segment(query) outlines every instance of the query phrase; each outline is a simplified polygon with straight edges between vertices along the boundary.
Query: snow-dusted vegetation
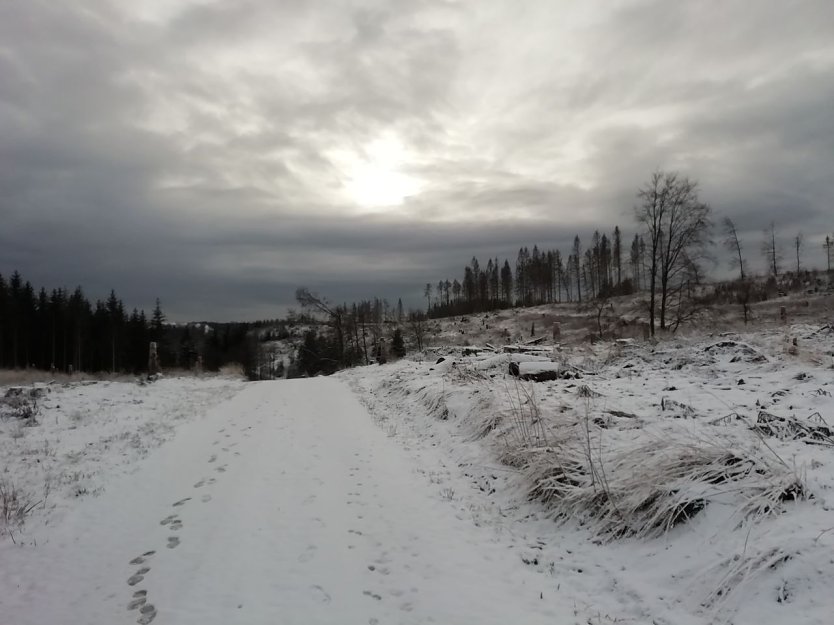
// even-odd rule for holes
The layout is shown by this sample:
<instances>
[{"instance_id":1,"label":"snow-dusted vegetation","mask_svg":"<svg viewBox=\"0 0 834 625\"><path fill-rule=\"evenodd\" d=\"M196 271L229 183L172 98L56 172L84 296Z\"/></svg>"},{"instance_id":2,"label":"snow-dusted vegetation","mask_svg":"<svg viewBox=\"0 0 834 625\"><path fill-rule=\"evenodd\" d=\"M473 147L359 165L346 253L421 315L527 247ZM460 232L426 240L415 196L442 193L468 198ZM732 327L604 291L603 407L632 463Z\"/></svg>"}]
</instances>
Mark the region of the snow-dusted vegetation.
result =
<instances>
[{"instance_id":1,"label":"snow-dusted vegetation","mask_svg":"<svg viewBox=\"0 0 834 625\"><path fill-rule=\"evenodd\" d=\"M554 583L569 583L560 573L567 542L582 555L567 559L585 575L608 571L599 582L628 595L609 616L627 622L824 623L832 610L825 591L834 581L831 559L834 521L830 491L834 486L833 365L834 328L826 324L799 324L760 332L707 334L643 343L631 339L535 349L535 354L504 353L502 349L437 347L421 361L405 360L390 367L356 370L349 375L387 431L426 447L439 447L462 468L475 490L474 502L485 497L493 503L490 516L522 533L537 532L542 542L530 563L555 577ZM522 381L524 369L553 372L556 379L539 383ZM542 528L543 520L558 521L549 531Z\"/></svg>"}]
</instances>

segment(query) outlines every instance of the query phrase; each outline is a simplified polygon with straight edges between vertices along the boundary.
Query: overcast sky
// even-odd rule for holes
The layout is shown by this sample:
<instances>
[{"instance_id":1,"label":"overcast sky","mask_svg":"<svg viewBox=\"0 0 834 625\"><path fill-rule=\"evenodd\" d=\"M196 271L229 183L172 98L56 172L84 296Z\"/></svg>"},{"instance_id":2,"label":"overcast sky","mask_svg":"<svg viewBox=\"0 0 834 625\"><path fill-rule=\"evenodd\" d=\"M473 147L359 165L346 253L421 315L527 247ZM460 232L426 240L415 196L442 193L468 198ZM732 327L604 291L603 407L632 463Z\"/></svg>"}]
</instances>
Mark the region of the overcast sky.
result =
<instances>
[{"instance_id":1,"label":"overcast sky","mask_svg":"<svg viewBox=\"0 0 834 625\"><path fill-rule=\"evenodd\" d=\"M37 286L82 286L94 298L115 288L129 306L151 308L158 295L171 319L250 319L280 315L302 284L337 300L378 295L419 305L421 285L460 275L469 257L514 257L519 245L568 246L572 237L619 224L628 238L633 235L635 192L655 168L676 169L700 181L702 198L737 221L751 257L758 263L761 230L773 219L787 244L799 229L807 235L807 265L825 263L819 239L834 229L834 10L831 0L593 0L362 1L242 0L212 1L0 0L0 274L18 269Z\"/></svg>"}]
</instances>

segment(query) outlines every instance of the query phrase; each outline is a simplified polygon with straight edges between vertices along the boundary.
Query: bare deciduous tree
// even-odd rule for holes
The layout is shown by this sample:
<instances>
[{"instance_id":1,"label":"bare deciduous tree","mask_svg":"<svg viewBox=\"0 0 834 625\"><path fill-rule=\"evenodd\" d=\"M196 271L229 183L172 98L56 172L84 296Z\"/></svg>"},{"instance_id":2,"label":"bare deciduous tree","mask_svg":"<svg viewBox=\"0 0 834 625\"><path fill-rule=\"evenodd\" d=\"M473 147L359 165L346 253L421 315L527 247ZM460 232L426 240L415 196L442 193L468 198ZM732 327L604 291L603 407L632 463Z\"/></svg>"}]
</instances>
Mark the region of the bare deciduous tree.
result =
<instances>
[{"instance_id":1,"label":"bare deciduous tree","mask_svg":"<svg viewBox=\"0 0 834 625\"><path fill-rule=\"evenodd\" d=\"M722 226L724 237L723 243L726 249L733 254L731 262L732 266L738 267L740 272L740 279L745 281L745 268L746 264L743 257L741 244L735 224L730 217L725 217L722 221Z\"/></svg>"},{"instance_id":2,"label":"bare deciduous tree","mask_svg":"<svg viewBox=\"0 0 834 625\"><path fill-rule=\"evenodd\" d=\"M770 226L764 233L764 238L762 244L762 252L768 267L770 273L773 277L777 277L779 272L782 259L782 252L777 240L775 228L775 223L771 222Z\"/></svg>"},{"instance_id":3,"label":"bare deciduous tree","mask_svg":"<svg viewBox=\"0 0 834 625\"><path fill-rule=\"evenodd\" d=\"M318 312L327 315L329 322L333 328L337 338L338 354L340 363L345 364L344 310L337 306L330 305L327 300L312 292L307 287L301 287L296 290L296 300L302 308Z\"/></svg>"},{"instance_id":4,"label":"bare deciduous tree","mask_svg":"<svg viewBox=\"0 0 834 625\"><path fill-rule=\"evenodd\" d=\"M738 283L737 298L742 307L743 311L745 324L747 324L749 319L750 305L750 299L752 290L752 286L746 278L745 268L746 263L742 253L742 248L735 224L730 217L726 217L722 220L724 235L724 246L733 254L731 264L738 267L740 271L740 278Z\"/></svg>"},{"instance_id":5,"label":"bare deciduous tree","mask_svg":"<svg viewBox=\"0 0 834 625\"><path fill-rule=\"evenodd\" d=\"M709 240L711 208L699 200L696 182L672 172L656 171L638 193L641 204L635 207L636 218L646 229L650 259L649 284L650 295L649 310L651 334L655 334L656 312L659 297L660 329L666 329L667 306L675 299L680 303L683 295L690 292L693 280L697 281L700 274L699 263L704 257Z\"/></svg>"},{"instance_id":6,"label":"bare deciduous tree","mask_svg":"<svg viewBox=\"0 0 834 625\"><path fill-rule=\"evenodd\" d=\"M422 351L424 347L424 342L426 331L426 325L425 316L418 311L412 311L409 316L409 326L414 337L417 351Z\"/></svg>"}]
</instances>

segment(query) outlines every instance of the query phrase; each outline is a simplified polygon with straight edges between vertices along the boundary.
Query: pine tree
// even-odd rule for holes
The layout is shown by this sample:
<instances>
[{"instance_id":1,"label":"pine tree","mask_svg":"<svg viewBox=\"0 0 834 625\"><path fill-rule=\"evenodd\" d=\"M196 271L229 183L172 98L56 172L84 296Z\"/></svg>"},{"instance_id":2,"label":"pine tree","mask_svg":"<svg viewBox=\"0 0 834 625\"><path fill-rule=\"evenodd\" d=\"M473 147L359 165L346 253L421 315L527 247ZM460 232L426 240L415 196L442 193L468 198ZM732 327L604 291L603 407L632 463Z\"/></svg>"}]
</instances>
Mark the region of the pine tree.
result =
<instances>
[{"instance_id":1,"label":"pine tree","mask_svg":"<svg viewBox=\"0 0 834 625\"><path fill-rule=\"evenodd\" d=\"M404 339L400 328L396 328L393 334L391 345L391 350L395 357L400 358L404 357L406 353L406 349L404 343Z\"/></svg>"}]
</instances>

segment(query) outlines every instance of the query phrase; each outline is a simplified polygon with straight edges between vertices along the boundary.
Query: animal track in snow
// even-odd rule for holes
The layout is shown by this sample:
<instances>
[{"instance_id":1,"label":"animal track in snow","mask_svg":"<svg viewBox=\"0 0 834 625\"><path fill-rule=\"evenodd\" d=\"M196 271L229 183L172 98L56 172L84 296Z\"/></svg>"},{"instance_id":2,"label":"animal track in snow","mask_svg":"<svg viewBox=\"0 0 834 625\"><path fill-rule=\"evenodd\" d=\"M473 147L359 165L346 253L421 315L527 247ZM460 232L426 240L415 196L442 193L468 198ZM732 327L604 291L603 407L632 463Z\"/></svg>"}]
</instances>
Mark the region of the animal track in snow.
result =
<instances>
[{"instance_id":1,"label":"animal track in snow","mask_svg":"<svg viewBox=\"0 0 834 625\"><path fill-rule=\"evenodd\" d=\"M187 497L178 501L173 504L172 503L173 507L178 507L182 506L187 502L191 500L191 497Z\"/></svg>"},{"instance_id":2,"label":"animal track in snow","mask_svg":"<svg viewBox=\"0 0 834 625\"><path fill-rule=\"evenodd\" d=\"M382 596L373 592L368 590L364 590L362 594L370 597L378 601L382 600Z\"/></svg>"},{"instance_id":3,"label":"animal track in snow","mask_svg":"<svg viewBox=\"0 0 834 625\"><path fill-rule=\"evenodd\" d=\"M178 515L174 514L168 516L160 521L160 525L167 525L178 519Z\"/></svg>"},{"instance_id":4,"label":"animal track in snow","mask_svg":"<svg viewBox=\"0 0 834 625\"><path fill-rule=\"evenodd\" d=\"M176 548L180 543L180 538L176 536L170 536L169 538L168 536L167 548L172 549Z\"/></svg>"},{"instance_id":5,"label":"animal track in snow","mask_svg":"<svg viewBox=\"0 0 834 625\"><path fill-rule=\"evenodd\" d=\"M210 494L206 494L201 497L201 501L204 503L210 502L212 500L212 496Z\"/></svg>"},{"instance_id":6,"label":"animal track in snow","mask_svg":"<svg viewBox=\"0 0 834 625\"><path fill-rule=\"evenodd\" d=\"M217 458L217 454L212 454L209 459L208 461L209 463L213 463L215 462Z\"/></svg>"}]
</instances>

